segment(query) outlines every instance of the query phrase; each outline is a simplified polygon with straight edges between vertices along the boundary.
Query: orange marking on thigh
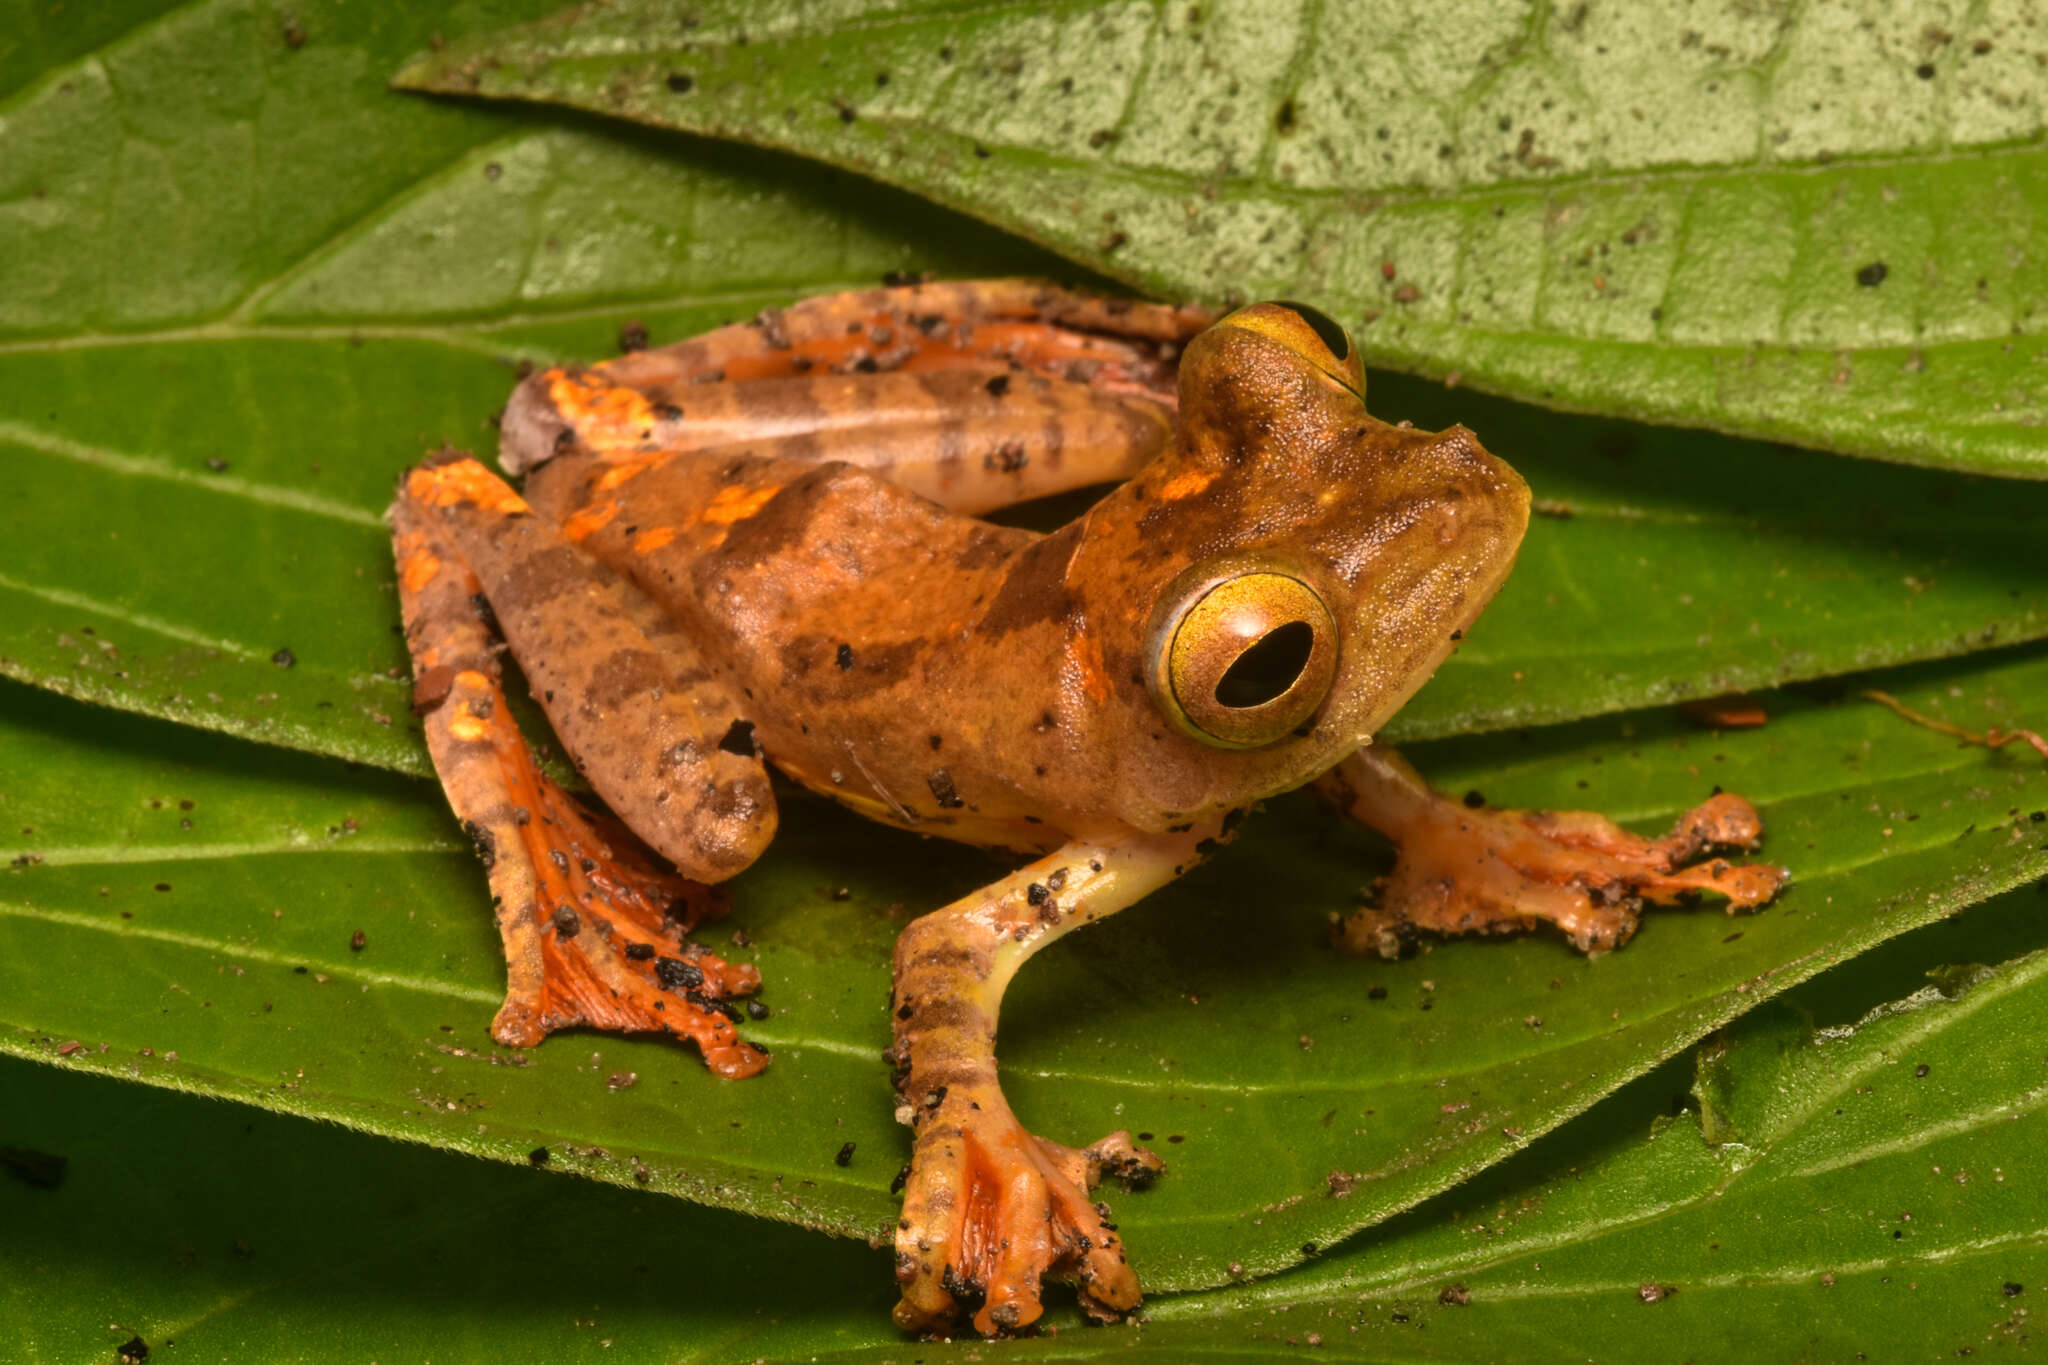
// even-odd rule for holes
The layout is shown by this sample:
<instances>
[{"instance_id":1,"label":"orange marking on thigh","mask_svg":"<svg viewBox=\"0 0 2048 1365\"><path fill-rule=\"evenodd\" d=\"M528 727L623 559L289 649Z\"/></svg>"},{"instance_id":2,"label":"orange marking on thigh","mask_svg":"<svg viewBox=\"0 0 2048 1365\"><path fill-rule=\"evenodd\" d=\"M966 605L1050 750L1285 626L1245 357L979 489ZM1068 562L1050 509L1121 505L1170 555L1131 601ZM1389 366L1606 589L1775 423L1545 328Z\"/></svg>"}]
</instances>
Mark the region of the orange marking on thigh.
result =
<instances>
[{"instance_id":1,"label":"orange marking on thigh","mask_svg":"<svg viewBox=\"0 0 2048 1365\"><path fill-rule=\"evenodd\" d=\"M595 490L601 492L612 492L630 480L669 459L667 451L637 458L623 459L609 465L594 483Z\"/></svg>"},{"instance_id":2,"label":"orange marking on thigh","mask_svg":"<svg viewBox=\"0 0 2048 1365\"><path fill-rule=\"evenodd\" d=\"M531 509L516 492L473 459L464 458L445 465L416 467L407 475L406 490L408 496L428 506L445 508L465 502L487 511L516 515L528 513Z\"/></svg>"},{"instance_id":3,"label":"orange marking on thigh","mask_svg":"<svg viewBox=\"0 0 2048 1365\"><path fill-rule=\"evenodd\" d=\"M635 439L655 423L654 406L643 393L629 387L609 384L565 371L550 371L547 377L549 397L556 409L586 443L604 440Z\"/></svg>"},{"instance_id":4,"label":"orange marking on thigh","mask_svg":"<svg viewBox=\"0 0 2048 1365\"><path fill-rule=\"evenodd\" d=\"M438 575L441 561L430 551L420 548L404 555L400 564L401 585L408 594L419 594Z\"/></svg>"},{"instance_id":5,"label":"orange marking on thigh","mask_svg":"<svg viewBox=\"0 0 2048 1365\"><path fill-rule=\"evenodd\" d=\"M751 489L732 487L722 488L698 516L701 521L727 526L754 515L782 490L783 484L773 484Z\"/></svg>"},{"instance_id":6,"label":"orange marking on thigh","mask_svg":"<svg viewBox=\"0 0 2048 1365\"><path fill-rule=\"evenodd\" d=\"M486 738L489 732L489 722L473 713L469 701L465 700L457 703L447 724L448 731L458 741L472 742Z\"/></svg>"},{"instance_id":7,"label":"orange marking on thigh","mask_svg":"<svg viewBox=\"0 0 2048 1365\"><path fill-rule=\"evenodd\" d=\"M1199 469L1188 469L1174 476L1159 488L1157 495L1163 501L1175 501L1200 493L1214 482L1218 475L1215 471Z\"/></svg>"},{"instance_id":8,"label":"orange marking on thigh","mask_svg":"<svg viewBox=\"0 0 2048 1365\"><path fill-rule=\"evenodd\" d=\"M621 510L621 503L614 498L601 507L587 507L580 509L567 518L562 527L562 534L570 541L580 543L606 526L617 517Z\"/></svg>"},{"instance_id":9,"label":"orange marking on thigh","mask_svg":"<svg viewBox=\"0 0 2048 1365\"><path fill-rule=\"evenodd\" d=\"M650 527L638 533L633 539L632 549L635 554L647 555L665 547L675 540L678 533L676 527Z\"/></svg>"}]
</instances>

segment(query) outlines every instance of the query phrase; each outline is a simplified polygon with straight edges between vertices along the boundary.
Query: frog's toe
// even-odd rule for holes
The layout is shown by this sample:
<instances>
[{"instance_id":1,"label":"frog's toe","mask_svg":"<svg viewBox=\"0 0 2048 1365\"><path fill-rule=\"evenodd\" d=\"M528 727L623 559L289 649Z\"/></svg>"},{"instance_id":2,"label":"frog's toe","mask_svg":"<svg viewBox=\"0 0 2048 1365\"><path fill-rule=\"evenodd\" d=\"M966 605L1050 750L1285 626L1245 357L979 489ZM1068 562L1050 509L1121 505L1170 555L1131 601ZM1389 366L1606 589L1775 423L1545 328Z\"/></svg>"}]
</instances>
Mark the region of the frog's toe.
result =
<instances>
[{"instance_id":1,"label":"frog's toe","mask_svg":"<svg viewBox=\"0 0 2048 1365\"><path fill-rule=\"evenodd\" d=\"M1083 1310L1098 1320L1115 1319L1137 1307L1142 1297L1107 1206L1089 1201L1088 1188L1105 1173L1145 1184L1163 1169L1157 1157L1133 1145L1127 1132L1115 1133L1086 1149L1075 1149L1029 1135L1009 1113L998 1094L952 1097L920 1118L918 1143L897 1238L897 1272L902 1294L894 1318L905 1330L939 1334L970 1310L974 1328L987 1337L1021 1331L1043 1315L1042 1284L1046 1278L1074 1280Z\"/></svg>"}]
</instances>

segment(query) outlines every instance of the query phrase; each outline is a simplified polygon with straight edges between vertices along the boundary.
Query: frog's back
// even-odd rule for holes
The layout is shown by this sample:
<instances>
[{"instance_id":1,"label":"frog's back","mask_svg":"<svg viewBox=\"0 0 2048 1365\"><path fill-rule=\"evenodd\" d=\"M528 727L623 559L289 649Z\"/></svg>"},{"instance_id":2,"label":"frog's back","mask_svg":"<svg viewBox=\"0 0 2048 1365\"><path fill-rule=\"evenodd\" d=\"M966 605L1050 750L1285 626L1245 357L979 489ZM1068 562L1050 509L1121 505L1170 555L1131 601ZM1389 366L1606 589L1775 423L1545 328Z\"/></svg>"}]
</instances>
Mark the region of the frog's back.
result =
<instances>
[{"instance_id":1,"label":"frog's back","mask_svg":"<svg viewBox=\"0 0 2048 1365\"><path fill-rule=\"evenodd\" d=\"M1043 537L952 512L870 471L844 463L732 454L684 454L639 462L555 460L529 476L528 500L588 553L640 589L738 696L770 758L799 780L847 800L846 788L888 792L868 814L906 825L954 823L931 788L929 753L903 773L889 772L902 756L867 731L958 736L960 699L934 675L933 661L974 622L999 592L1017 555ZM947 830L974 841L1014 843L1006 811L986 834Z\"/></svg>"}]
</instances>

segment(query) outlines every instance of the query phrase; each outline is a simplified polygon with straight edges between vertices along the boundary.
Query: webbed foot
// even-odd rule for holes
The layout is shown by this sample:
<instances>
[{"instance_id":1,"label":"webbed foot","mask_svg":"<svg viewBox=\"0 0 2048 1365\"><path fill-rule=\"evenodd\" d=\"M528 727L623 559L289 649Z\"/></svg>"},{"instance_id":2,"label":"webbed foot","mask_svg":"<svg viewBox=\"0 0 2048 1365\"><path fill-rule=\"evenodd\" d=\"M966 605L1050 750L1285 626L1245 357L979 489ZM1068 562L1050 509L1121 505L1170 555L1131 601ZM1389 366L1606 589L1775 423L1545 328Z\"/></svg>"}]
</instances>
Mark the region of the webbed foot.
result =
<instances>
[{"instance_id":1,"label":"webbed foot","mask_svg":"<svg viewBox=\"0 0 2048 1365\"><path fill-rule=\"evenodd\" d=\"M1554 922L1583 953L1595 954L1617 948L1633 935L1645 902L1668 904L1704 890L1727 898L1730 913L1769 902L1790 878L1784 867L1730 862L1719 851L1754 849L1763 829L1753 805L1725 792L1683 814L1668 835L1652 839L1632 834L1596 813L1473 809L1435 793L1397 754L1365 749L1325 777L1320 789L1347 810L1395 839L1400 851L1394 870L1375 885L1372 902L1343 920L1332 936L1345 951L1398 956L1413 929L1447 934L1512 932Z\"/></svg>"},{"instance_id":2,"label":"webbed foot","mask_svg":"<svg viewBox=\"0 0 2048 1365\"><path fill-rule=\"evenodd\" d=\"M1046 1278L1075 1280L1082 1309L1098 1320L1115 1320L1139 1305L1141 1294L1106 1205L1092 1202L1087 1193L1104 1175L1114 1175L1135 1189L1150 1183L1164 1168L1158 1158L1121 1130L1084 1149L1070 1148L1025 1132L993 1088L937 1094L937 1104L912 1102L918 1134L913 1169L897 1234L897 1272L902 1298L894 1312L897 1325L913 1332L939 1332L970 1307L975 1330L989 1336L1019 1331L1042 1316L1041 1285Z\"/></svg>"}]
</instances>

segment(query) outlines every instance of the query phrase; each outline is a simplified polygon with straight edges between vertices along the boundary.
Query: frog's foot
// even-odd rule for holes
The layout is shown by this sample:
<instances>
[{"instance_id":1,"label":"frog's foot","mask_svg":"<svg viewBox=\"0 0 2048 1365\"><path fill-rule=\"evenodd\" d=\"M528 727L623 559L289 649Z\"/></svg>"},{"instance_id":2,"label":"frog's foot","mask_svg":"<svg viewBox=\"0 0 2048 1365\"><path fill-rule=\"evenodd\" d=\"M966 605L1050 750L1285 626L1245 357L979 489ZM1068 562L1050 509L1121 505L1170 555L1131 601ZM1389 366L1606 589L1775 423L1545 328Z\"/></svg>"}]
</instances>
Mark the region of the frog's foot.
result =
<instances>
[{"instance_id":1,"label":"frog's foot","mask_svg":"<svg viewBox=\"0 0 2048 1365\"><path fill-rule=\"evenodd\" d=\"M1115 1175L1133 1189L1149 1184L1164 1167L1121 1130L1082 1150L1033 1136L1021 1127L992 1083L905 1096L919 1134L896 1243L901 1298L894 1317L905 1330L941 1333L960 1312L971 1309L974 1328L984 1335L1017 1332L1042 1315L1041 1284L1047 1278L1075 1280L1082 1309L1098 1320L1113 1320L1137 1307L1142 1297L1106 1205L1091 1202L1087 1192L1105 1175Z\"/></svg>"},{"instance_id":2,"label":"frog's foot","mask_svg":"<svg viewBox=\"0 0 2048 1365\"><path fill-rule=\"evenodd\" d=\"M1355 912L1336 929L1334 939L1343 949L1397 957L1414 929L1448 934L1515 932L1548 921L1557 925L1582 952L1599 953L1621 946L1634 933L1644 902L1668 904L1704 891L1724 896L1731 913L1769 902L1790 877L1783 867L1729 862L1718 851L1755 848L1762 834L1761 822L1750 802L1725 792L1684 814L1669 833L1654 840L1635 835L1597 814L1473 809L1430 790L1410 766L1389 750L1363 750L1322 779L1322 792L1400 845L1395 869L1376 884L1373 903Z\"/></svg>"},{"instance_id":3,"label":"frog's foot","mask_svg":"<svg viewBox=\"0 0 2048 1365\"><path fill-rule=\"evenodd\" d=\"M661 1031L690 1040L713 1072L730 1077L750 1076L766 1066L766 1052L738 1037L733 999L759 990L760 972L753 965L729 963L684 936L701 921L725 914L725 894L660 866L615 819L583 806L558 788L529 761L507 774L516 844L510 851L475 825L471 831L491 867L497 915L509 965L507 999L492 1024L493 1037L510 1046L533 1046L556 1029L583 1026L612 1031ZM520 888L510 899L499 888L498 863L509 856L516 866L506 881Z\"/></svg>"},{"instance_id":4,"label":"frog's foot","mask_svg":"<svg viewBox=\"0 0 2048 1365\"><path fill-rule=\"evenodd\" d=\"M491 1025L493 1037L507 1046L531 1047L557 1029L584 1026L605 1030L666 1032L693 1042L712 1071L731 1078L752 1075L766 1065L766 1054L737 1035L732 999L760 988L758 968L726 962L683 936L698 923L725 913L723 894L662 867L616 819L578 803L541 772L499 696L487 702L452 694L440 707L454 706L454 760L442 767L443 779L488 872L508 969L507 999ZM473 670L455 681L456 694L487 679Z\"/></svg>"},{"instance_id":5,"label":"frog's foot","mask_svg":"<svg viewBox=\"0 0 2048 1365\"><path fill-rule=\"evenodd\" d=\"M486 866L508 968L507 999L492 1025L493 1038L509 1046L533 1046L555 1029L577 1026L626 1031L663 1031L693 1041L712 1070L725 1076L749 1076L766 1065L766 1053L738 1037L731 998L759 988L759 972L751 965L727 963L683 937L697 923L724 910L716 892L661 865L617 819L574 801L542 772L507 703L478 579L418 499L403 497L393 510L408 641L417 669L413 701L449 801Z\"/></svg>"}]
</instances>

